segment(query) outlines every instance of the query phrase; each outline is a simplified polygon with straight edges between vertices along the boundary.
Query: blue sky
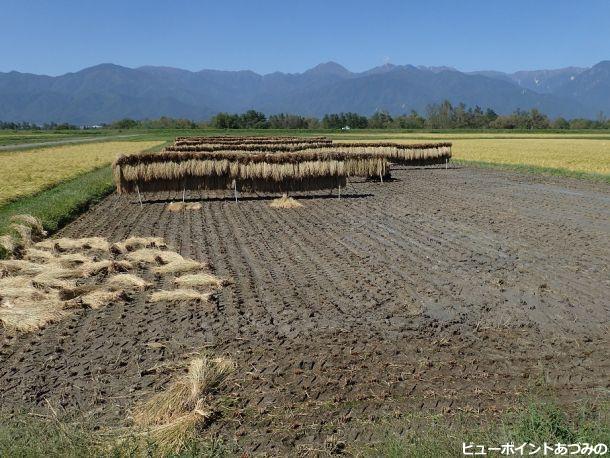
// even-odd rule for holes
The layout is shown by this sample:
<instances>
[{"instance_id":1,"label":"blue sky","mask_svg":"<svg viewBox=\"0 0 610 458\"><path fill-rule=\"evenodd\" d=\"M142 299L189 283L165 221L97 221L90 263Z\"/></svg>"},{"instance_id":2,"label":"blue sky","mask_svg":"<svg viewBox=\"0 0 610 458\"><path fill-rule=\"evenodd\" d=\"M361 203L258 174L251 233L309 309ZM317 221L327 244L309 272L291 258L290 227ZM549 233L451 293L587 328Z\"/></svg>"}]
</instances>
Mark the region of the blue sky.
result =
<instances>
[{"instance_id":1,"label":"blue sky","mask_svg":"<svg viewBox=\"0 0 610 458\"><path fill-rule=\"evenodd\" d=\"M449 65L465 71L488 69L511 71L522 69L556 68L570 65L589 66L610 58L610 1L522 0L335 1L248 1L142 0L54 1L2 0L0 7L0 71L18 71L57 75L105 62L134 67L145 65L163 65L195 70L210 68L233 70L248 68L263 74L275 71L301 72L321 62L333 60L354 71L361 71L384 63L424 65Z\"/></svg>"}]
</instances>

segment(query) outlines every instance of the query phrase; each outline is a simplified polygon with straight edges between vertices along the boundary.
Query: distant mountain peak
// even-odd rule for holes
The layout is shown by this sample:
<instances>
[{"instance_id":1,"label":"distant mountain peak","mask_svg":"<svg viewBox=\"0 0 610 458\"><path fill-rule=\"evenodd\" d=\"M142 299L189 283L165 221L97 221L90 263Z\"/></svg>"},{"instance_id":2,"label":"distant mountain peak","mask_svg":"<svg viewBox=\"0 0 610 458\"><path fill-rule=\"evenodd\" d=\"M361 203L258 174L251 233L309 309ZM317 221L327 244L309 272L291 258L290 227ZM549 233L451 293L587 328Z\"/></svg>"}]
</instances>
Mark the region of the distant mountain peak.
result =
<instances>
[{"instance_id":1,"label":"distant mountain peak","mask_svg":"<svg viewBox=\"0 0 610 458\"><path fill-rule=\"evenodd\" d=\"M303 73L305 74L316 75L324 75L322 74L341 76L347 76L352 75L350 71L341 65L333 61L329 61L324 63L319 64Z\"/></svg>"},{"instance_id":2,"label":"distant mountain peak","mask_svg":"<svg viewBox=\"0 0 610 458\"><path fill-rule=\"evenodd\" d=\"M364 72L363 71L363 75L382 74L390 72L395 70L400 67L391 63L386 63L382 65L375 67Z\"/></svg>"}]
</instances>

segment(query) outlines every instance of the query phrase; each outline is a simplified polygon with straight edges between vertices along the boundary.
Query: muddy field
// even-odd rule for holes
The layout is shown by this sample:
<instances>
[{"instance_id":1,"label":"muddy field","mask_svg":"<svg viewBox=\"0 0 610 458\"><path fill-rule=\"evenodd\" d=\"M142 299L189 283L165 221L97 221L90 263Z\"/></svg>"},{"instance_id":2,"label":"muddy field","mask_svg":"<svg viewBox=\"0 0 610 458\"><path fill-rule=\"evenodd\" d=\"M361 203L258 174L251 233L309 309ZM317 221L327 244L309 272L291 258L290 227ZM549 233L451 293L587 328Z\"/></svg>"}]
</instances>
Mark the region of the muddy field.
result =
<instances>
[{"instance_id":1,"label":"muddy field","mask_svg":"<svg viewBox=\"0 0 610 458\"><path fill-rule=\"evenodd\" d=\"M351 447L377 438L377 423L412 412L440 413L450 419L468 412L481 420L511 407L519 397L543 386L565 402L608 397L610 382L609 326L610 322L610 185L478 169L395 169L391 183L355 182L340 199L321 195L301 199L304 208L270 209L268 200L246 195L236 204L230 195L209 195L201 210L175 214L167 211L168 194L147 195L142 209L133 196L112 196L60 232L65 236L103 236L116 242L130 235L162 236L184 256L211 262L217 275L230 277L234 283L220 291L215 305L129 303L85 311L30 335L13 337L0 330L0 392L3 408L48 410L50 405L62 415L83 414L99 425L125 425L133 402L168 382L173 368L191 353L203 350L232 357L239 366L223 396L222 415L210 429L248 452L279 454L295 449L317 451L342 441ZM187 194L188 199L199 200L202 195Z\"/></svg>"}]
</instances>

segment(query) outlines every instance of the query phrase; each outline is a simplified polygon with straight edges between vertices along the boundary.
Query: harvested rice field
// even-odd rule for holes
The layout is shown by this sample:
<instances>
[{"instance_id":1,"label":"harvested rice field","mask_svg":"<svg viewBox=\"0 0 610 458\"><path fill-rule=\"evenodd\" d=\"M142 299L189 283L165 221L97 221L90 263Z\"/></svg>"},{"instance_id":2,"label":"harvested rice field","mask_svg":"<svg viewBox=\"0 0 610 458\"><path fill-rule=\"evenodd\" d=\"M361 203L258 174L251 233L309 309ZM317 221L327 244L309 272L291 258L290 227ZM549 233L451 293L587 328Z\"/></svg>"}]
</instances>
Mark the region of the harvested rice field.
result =
<instances>
[{"instance_id":1,"label":"harvested rice field","mask_svg":"<svg viewBox=\"0 0 610 458\"><path fill-rule=\"evenodd\" d=\"M484 423L500 416L523 397L543 389L551 391L563 405L607 402L610 385L610 272L610 185L603 183L477 168L392 168L392 181L353 180L339 199L321 192L290 195L300 204L275 208L270 198L240 192L237 204L230 191L186 191L184 206L169 205L182 200L182 192L144 193L142 206L135 194L113 194L59 232L56 237L98 237L118 243L132 236L161 238L185 259L197 261L217 277L187 273L179 289L212 281L220 289L198 301L182 291L182 296L137 294L130 300L78 311L32 332L16 333L0 327L0 394L3 409L48 414L50 405L60 418L84 417L101 428L143 422L140 406L164 404L154 393L173 393L177 367L203 352L217 358L227 384L217 397L217 414L203 434L220 438L239 454L276 456L354 452L382 439L386 427L400 436L417 427L406 419L415 412L438 416L448 422ZM129 271L169 292L177 283L159 267L153 278L135 268ZM188 381L203 393L201 382ZM207 410L192 411L211 419Z\"/></svg>"}]
</instances>

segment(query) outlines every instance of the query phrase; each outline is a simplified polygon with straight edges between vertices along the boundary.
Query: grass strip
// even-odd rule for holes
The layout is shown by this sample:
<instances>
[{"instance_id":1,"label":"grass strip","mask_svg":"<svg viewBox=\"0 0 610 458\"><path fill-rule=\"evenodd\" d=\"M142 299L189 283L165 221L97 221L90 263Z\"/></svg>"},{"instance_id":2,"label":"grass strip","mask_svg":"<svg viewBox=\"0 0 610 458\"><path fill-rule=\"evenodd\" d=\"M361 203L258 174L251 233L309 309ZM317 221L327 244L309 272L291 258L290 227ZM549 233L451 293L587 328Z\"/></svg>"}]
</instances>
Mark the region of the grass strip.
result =
<instances>
[{"instance_id":1,"label":"grass strip","mask_svg":"<svg viewBox=\"0 0 610 458\"><path fill-rule=\"evenodd\" d=\"M530 443L542 447L545 442L554 448L556 444L590 443L588 444L610 443L610 420L608 403L596 407L584 402L577 411L570 416L554 402L533 401L514 411L506 413L498 420L478 426L473 426L466 416L449 423L441 417L430 417L422 428L412 428L413 424L421 425L422 419L420 413L400 425L408 432L399 436L388 429L383 440L361 450L359 454L364 456L403 457L407 456L420 457L446 457L463 456L462 443L498 448L503 444L514 443L516 448L525 443L525 455L531 451ZM487 456L502 456L500 452L488 451Z\"/></svg>"},{"instance_id":2,"label":"grass strip","mask_svg":"<svg viewBox=\"0 0 610 458\"><path fill-rule=\"evenodd\" d=\"M53 417L34 416L26 412L20 412L16 414L0 414L0 456L25 458L52 457L78 458L85 457L132 457L141 456L146 457L161 456L156 446L151 442L145 442L134 436L122 436L120 440L112 440L112 434L106 436L89 425L84 425L80 420L68 421L60 421ZM215 457L236 456L224 442L214 438L201 437L190 441L179 455L171 456L190 457Z\"/></svg>"},{"instance_id":3,"label":"grass strip","mask_svg":"<svg viewBox=\"0 0 610 458\"><path fill-rule=\"evenodd\" d=\"M461 165L485 168L490 168L515 171L528 173L541 174L563 177L576 178L608 183L610 184L610 174L601 174L589 172L575 171L559 168L547 167L524 164L506 164L489 162L472 160L456 159L452 159L452 163Z\"/></svg>"},{"instance_id":4,"label":"grass strip","mask_svg":"<svg viewBox=\"0 0 610 458\"><path fill-rule=\"evenodd\" d=\"M56 231L114 190L112 172L109 166L104 167L85 173L51 188L31 196L14 201L0 207L0 234L6 232L12 215L19 214L29 214L40 218L45 229L51 233ZM0 258L4 255L0 251Z\"/></svg>"},{"instance_id":5,"label":"grass strip","mask_svg":"<svg viewBox=\"0 0 610 458\"><path fill-rule=\"evenodd\" d=\"M339 435L333 435L337 440L324 443L326 455L345 449L349 455L379 457L432 457L436 458L462 456L462 442L493 447L512 442L517 446L531 443L541 446L545 442L550 445L560 444L587 443L591 444L610 443L610 416L607 402L596 406L584 401L576 412L569 413L552 400L546 401L538 400L519 405L514 411L505 413L496 420L480 423L467 414L454 418L449 422L442 416L428 415L420 412L376 426L382 439L369 444L355 443L342 443ZM128 437L119 442L113 441L111 435L103 435L104 427L100 430L77 419L60 421L52 415L46 416L25 413L0 413L0 456L14 456L27 457L50 456L74 457L87 456L135 456L144 452L141 456L155 456L154 444L145 444L143 451L141 441ZM188 443L178 456L185 457L207 457L240 456L239 447L234 443L224 442L218 438L203 434ZM497 452L489 452L487 456L502 456Z\"/></svg>"}]
</instances>

